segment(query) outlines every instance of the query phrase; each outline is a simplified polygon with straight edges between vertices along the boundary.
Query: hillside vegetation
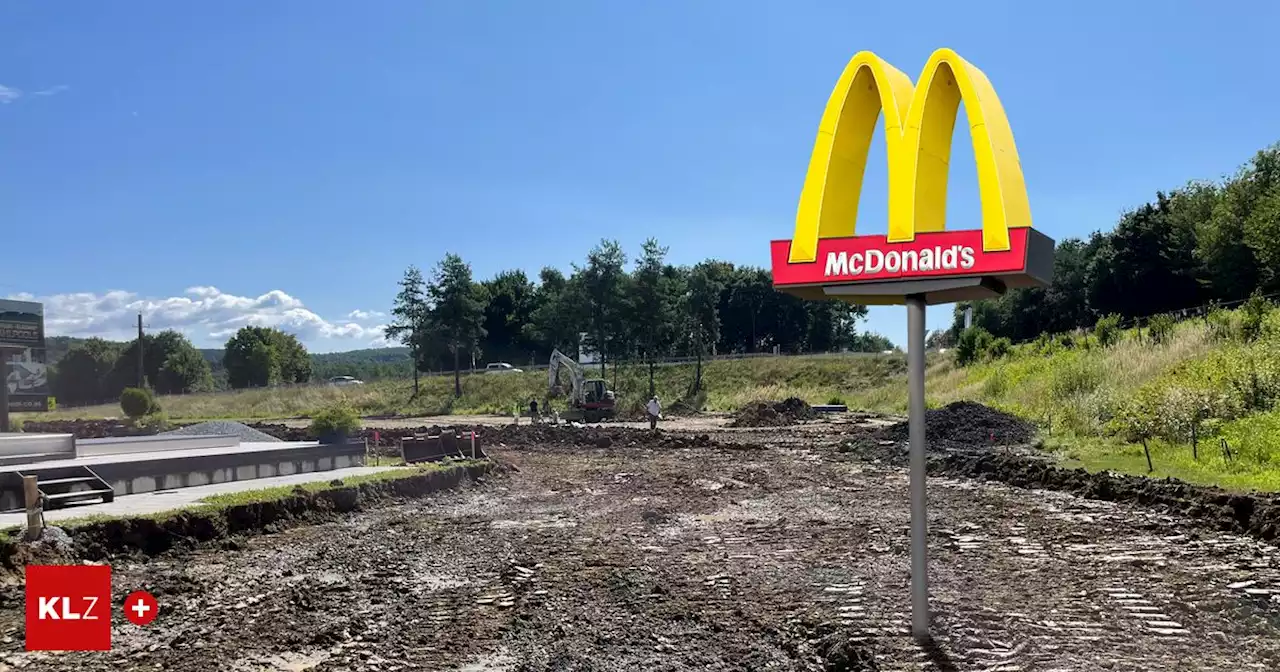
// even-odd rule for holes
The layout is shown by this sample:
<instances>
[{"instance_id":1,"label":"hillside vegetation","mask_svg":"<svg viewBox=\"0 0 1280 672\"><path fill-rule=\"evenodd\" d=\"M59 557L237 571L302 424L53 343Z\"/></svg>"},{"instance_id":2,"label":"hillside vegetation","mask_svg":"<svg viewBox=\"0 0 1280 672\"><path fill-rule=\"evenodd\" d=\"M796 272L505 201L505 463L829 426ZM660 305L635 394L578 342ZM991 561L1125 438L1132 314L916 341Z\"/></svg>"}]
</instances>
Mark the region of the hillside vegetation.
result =
<instances>
[{"instance_id":1,"label":"hillside vegetation","mask_svg":"<svg viewBox=\"0 0 1280 672\"><path fill-rule=\"evenodd\" d=\"M1151 326L1106 333L1103 328L1009 347L1006 355L983 354L970 366L958 366L955 357L938 358L929 367L926 391L930 407L961 399L980 401L1032 420L1043 428L1050 447L1086 467L1149 474L1144 442L1151 456L1151 474L1240 489L1280 490L1280 312L1258 297L1236 311L1216 310L1204 317L1176 323L1170 319L1154 320ZM899 375L877 386L846 395L851 405L901 413L907 408L905 376ZM1114 316L1103 323L1116 324Z\"/></svg>"}]
</instances>

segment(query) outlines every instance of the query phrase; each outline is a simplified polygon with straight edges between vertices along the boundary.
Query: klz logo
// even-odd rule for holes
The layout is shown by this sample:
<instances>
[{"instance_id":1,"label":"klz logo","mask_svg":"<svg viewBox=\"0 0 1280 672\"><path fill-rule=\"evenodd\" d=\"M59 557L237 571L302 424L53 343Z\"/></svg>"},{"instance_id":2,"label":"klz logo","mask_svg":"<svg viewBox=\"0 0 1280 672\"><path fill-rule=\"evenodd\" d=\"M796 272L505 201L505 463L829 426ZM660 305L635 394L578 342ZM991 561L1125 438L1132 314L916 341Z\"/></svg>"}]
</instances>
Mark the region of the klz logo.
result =
<instances>
[{"instance_id":1,"label":"klz logo","mask_svg":"<svg viewBox=\"0 0 1280 672\"><path fill-rule=\"evenodd\" d=\"M25 613L26 651L103 651L111 649L111 568L107 566L26 566Z\"/></svg>"}]
</instances>

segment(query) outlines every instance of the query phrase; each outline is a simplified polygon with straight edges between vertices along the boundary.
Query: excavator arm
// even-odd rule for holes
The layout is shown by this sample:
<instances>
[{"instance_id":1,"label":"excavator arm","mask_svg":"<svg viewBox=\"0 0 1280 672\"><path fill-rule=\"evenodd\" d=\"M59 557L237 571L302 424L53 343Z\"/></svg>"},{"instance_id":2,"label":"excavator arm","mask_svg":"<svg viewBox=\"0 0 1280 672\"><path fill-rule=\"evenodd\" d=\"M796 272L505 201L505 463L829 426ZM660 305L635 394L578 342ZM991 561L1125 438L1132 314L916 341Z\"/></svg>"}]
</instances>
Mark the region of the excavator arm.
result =
<instances>
[{"instance_id":1,"label":"excavator arm","mask_svg":"<svg viewBox=\"0 0 1280 672\"><path fill-rule=\"evenodd\" d=\"M551 396L557 385L559 372L562 368L566 370L571 380L572 390L571 403L576 404L582 403L585 376L580 366L571 358L565 355L556 348L551 355L548 371L548 396Z\"/></svg>"}]
</instances>

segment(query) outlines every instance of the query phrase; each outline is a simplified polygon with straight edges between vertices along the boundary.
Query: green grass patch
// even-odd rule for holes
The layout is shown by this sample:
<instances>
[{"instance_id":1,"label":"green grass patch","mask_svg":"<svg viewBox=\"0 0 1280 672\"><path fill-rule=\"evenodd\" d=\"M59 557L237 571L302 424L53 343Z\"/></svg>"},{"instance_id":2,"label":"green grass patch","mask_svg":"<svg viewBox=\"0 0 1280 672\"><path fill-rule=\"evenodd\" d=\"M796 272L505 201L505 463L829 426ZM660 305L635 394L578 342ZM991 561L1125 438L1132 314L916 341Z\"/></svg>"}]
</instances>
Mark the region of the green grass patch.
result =
<instances>
[{"instance_id":1,"label":"green grass patch","mask_svg":"<svg viewBox=\"0 0 1280 672\"><path fill-rule=\"evenodd\" d=\"M1220 452L1216 440L1203 442L1199 447L1199 460L1194 459L1189 445L1173 444L1161 439L1151 440L1149 444L1155 469L1149 474L1141 445L1126 443L1114 438L1073 437L1068 439L1046 439L1046 448L1057 454L1066 468L1082 467L1091 472L1109 471L1160 478L1172 477L1193 484L1219 487L1233 492L1266 491L1280 491L1280 468L1239 460L1227 461Z\"/></svg>"}]
</instances>

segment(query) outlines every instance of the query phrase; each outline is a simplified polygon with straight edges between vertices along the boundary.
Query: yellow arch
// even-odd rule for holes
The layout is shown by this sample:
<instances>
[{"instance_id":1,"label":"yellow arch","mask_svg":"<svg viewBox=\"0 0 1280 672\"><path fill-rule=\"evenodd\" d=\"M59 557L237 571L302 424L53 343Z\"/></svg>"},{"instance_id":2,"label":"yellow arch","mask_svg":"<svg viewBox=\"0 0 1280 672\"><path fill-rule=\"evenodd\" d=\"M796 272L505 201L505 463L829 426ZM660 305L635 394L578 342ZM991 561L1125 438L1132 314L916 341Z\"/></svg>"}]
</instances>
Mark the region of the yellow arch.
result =
<instances>
[{"instance_id":1,"label":"yellow arch","mask_svg":"<svg viewBox=\"0 0 1280 672\"><path fill-rule=\"evenodd\" d=\"M868 153L878 117L883 110L888 166L888 241L911 242L917 232L944 231L949 161L959 102L965 101L977 168L985 251L1002 251L1010 249L1008 229L1031 226L1030 210L1023 176L1009 121L991 84L984 73L947 48L933 52L915 88L907 76L870 51L858 52L846 66L824 110L798 207L795 233L789 253L792 264L816 260L818 239L853 236Z\"/></svg>"}]
</instances>

